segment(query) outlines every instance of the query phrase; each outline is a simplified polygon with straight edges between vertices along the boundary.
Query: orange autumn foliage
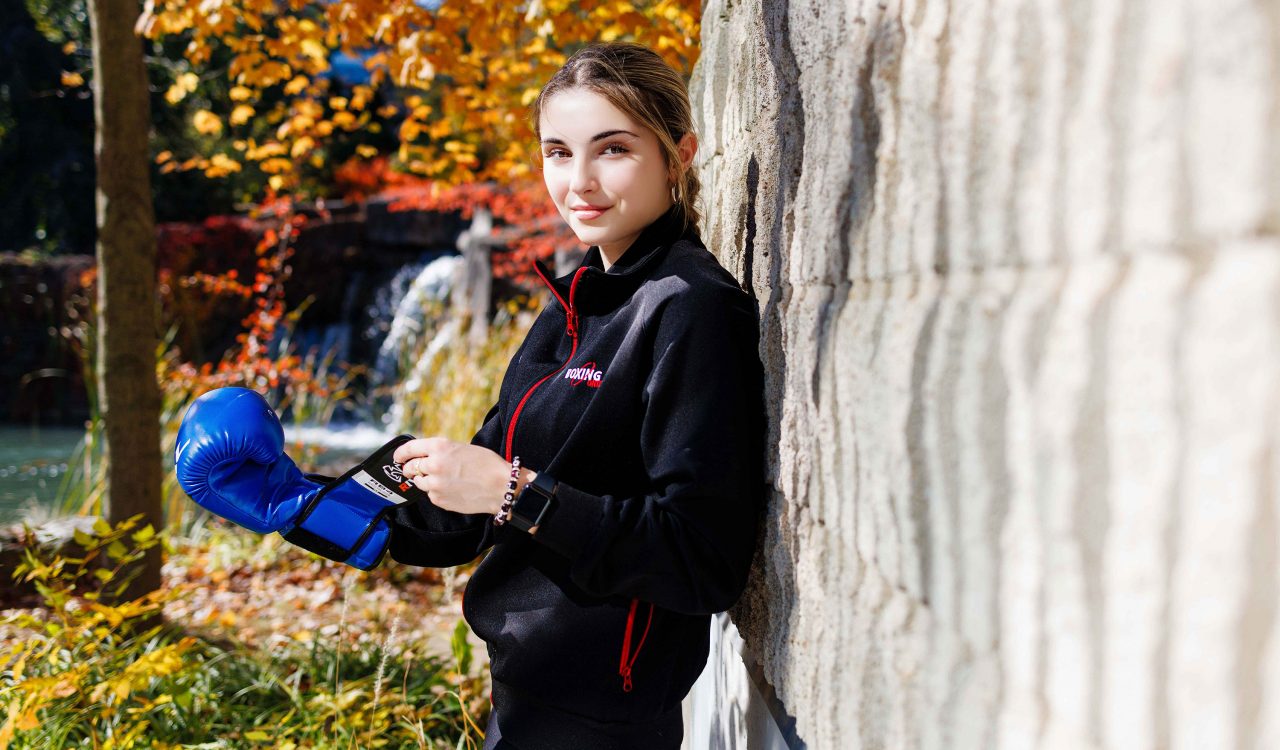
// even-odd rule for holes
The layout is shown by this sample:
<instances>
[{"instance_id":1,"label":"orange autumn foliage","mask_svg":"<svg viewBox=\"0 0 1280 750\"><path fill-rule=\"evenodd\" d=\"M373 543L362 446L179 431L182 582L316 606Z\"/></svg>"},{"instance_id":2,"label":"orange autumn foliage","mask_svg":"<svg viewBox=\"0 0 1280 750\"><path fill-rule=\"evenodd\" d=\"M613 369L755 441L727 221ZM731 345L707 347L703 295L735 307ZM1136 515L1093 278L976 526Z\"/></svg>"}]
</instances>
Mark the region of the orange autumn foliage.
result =
<instances>
[{"instance_id":1,"label":"orange autumn foliage","mask_svg":"<svg viewBox=\"0 0 1280 750\"><path fill-rule=\"evenodd\" d=\"M227 175L246 162L258 163L273 190L287 192L298 185L299 166L324 162L326 142L339 135L379 124L372 117L398 117L396 166L451 185L473 182L517 183L533 175L529 150L534 139L527 109L541 87L573 50L592 40L630 39L650 46L678 70L688 73L696 62L700 29L700 0L444 0L438 3L341 0L320 4L297 0L256 0L194 3L183 0L147 0L136 29L150 39L177 36L188 41L182 55L197 72L209 65L216 49L232 53L226 74L234 85L220 113L201 111L197 129L206 133L227 133L236 138L238 154L170 160L166 169L202 169L211 176ZM356 85L349 97L328 94L331 52L367 52L368 84ZM370 109L381 86L409 90L377 110ZM253 123L273 125L264 141L249 137ZM255 106L269 91L277 104L262 112ZM174 102L184 96L190 81L171 90Z\"/></svg>"}]
</instances>

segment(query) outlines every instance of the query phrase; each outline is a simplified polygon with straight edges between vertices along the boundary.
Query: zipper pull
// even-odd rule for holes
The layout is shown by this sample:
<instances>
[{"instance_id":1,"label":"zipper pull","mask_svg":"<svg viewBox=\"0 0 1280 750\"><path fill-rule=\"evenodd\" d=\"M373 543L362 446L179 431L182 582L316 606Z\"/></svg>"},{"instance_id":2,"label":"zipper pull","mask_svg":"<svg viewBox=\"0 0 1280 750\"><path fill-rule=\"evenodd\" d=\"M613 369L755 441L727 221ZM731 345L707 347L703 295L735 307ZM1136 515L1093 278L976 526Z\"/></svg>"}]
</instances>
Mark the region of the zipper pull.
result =
<instances>
[{"instance_id":1,"label":"zipper pull","mask_svg":"<svg viewBox=\"0 0 1280 750\"><path fill-rule=\"evenodd\" d=\"M573 338L577 339L578 323L578 317L576 311L569 310L567 314L567 333Z\"/></svg>"}]
</instances>

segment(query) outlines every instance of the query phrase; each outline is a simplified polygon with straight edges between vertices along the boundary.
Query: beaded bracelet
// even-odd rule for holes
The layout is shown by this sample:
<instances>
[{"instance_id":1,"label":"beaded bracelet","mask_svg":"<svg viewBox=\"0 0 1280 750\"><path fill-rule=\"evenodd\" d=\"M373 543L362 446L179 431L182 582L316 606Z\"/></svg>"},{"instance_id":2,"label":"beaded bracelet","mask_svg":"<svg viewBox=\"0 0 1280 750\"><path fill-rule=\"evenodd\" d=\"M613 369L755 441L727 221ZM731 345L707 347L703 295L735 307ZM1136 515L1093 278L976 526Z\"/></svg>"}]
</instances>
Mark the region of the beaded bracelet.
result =
<instances>
[{"instance_id":1,"label":"beaded bracelet","mask_svg":"<svg viewBox=\"0 0 1280 750\"><path fill-rule=\"evenodd\" d=\"M494 525L500 526L506 523L510 518L511 511L513 504L519 471L520 463L520 456L514 456L512 461L511 470L511 474L506 492L504 494L504 499L499 512L495 514L493 521Z\"/></svg>"}]
</instances>

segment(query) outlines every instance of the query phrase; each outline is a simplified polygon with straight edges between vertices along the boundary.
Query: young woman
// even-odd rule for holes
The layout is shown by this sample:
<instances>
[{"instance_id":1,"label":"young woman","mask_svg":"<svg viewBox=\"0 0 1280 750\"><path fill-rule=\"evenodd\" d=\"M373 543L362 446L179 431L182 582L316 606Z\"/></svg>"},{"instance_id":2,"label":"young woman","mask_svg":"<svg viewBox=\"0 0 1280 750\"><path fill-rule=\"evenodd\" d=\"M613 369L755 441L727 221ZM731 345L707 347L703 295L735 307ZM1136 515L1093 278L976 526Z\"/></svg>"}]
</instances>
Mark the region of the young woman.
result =
<instances>
[{"instance_id":1,"label":"young woman","mask_svg":"<svg viewBox=\"0 0 1280 750\"><path fill-rule=\"evenodd\" d=\"M556 279L540 261L534 267L552 294L507 369L497 402L469 445L435 437L411 440L396 451L395 460L431 501L399 507L392 517L390 555L403 563L434 566L464 564L489 549L466 587L463 610L470 627L487 643L491 663L493 711L484 747L546 750L677 749L683 733L680 703L707 662L710 614L728 609L740 595L750 566L764 494L762 369L758 354L758 318L753 301L704 246L697 231L699 182L691 166L697 146L684 80L649 49L628 42L592 45L575 54L545 86L533 107L546 187L560 214L589 250L575 272Z\"/></svg>"}]
</instances>

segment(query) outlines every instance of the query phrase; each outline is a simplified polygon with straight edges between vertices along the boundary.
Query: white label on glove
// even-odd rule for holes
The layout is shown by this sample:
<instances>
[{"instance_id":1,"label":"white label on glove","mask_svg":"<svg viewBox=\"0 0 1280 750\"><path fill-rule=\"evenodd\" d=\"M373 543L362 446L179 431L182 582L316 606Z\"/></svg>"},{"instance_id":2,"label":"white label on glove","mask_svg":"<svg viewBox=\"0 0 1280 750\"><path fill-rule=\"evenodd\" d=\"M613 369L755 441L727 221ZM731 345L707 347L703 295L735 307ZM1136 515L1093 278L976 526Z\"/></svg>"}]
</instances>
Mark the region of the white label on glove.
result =
<instances>
[{"instance_id":1,"label":"white label on glove","mask_svg":"<svg viewBox=\"0 0 1280 750\"><path fill-rule=\"evenodd\" d=\"M394 492L376 479L366 471L362 470L353 475L352 480L384 499L393 501L400 499Z\"/></svg>"}]
</instances>

